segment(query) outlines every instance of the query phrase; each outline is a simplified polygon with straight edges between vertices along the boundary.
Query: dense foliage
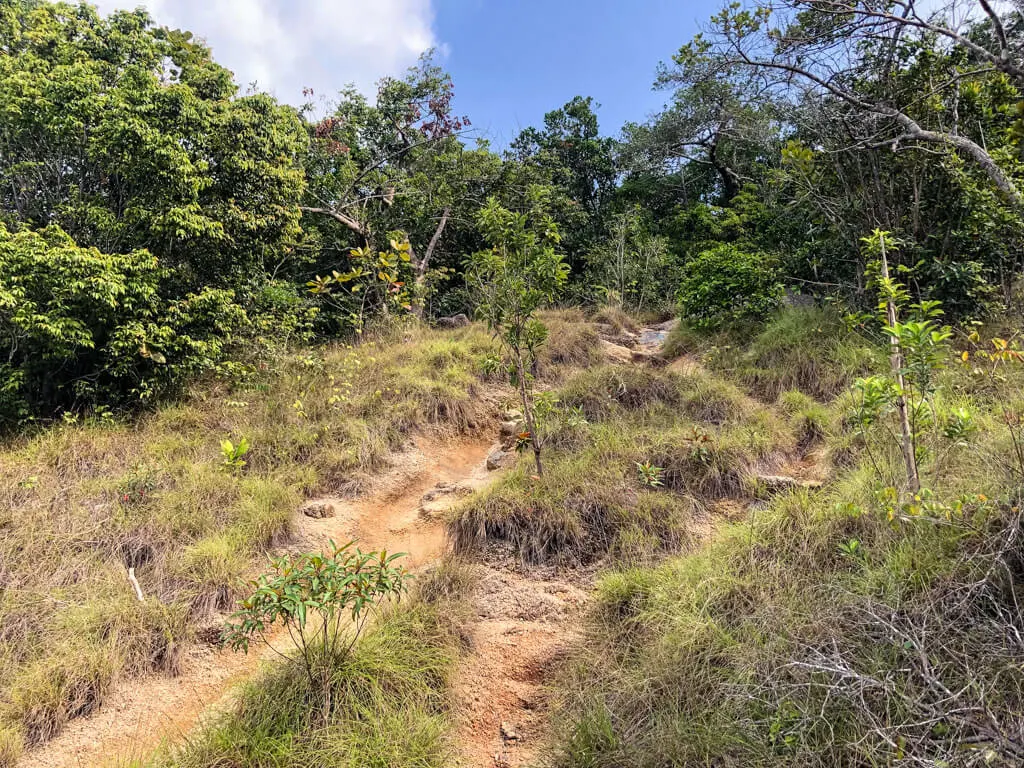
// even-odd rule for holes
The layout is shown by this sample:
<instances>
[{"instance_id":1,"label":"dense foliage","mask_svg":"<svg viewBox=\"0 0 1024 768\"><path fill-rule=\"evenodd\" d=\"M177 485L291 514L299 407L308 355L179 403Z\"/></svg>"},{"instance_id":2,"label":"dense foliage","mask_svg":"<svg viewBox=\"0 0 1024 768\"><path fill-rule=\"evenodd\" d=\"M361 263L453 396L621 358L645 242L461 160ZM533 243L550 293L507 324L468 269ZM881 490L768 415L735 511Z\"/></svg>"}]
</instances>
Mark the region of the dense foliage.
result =
<instances>
[{"instance_id":1,"label":"dense foliage","mask_svg":"<svg viewBox=\"0 0 1024 768\"><path fill-rule=\"evenodd\" d=\"M569 270L566 298L656 312L678 309L697 325L714 326L770 312L782 290L838 299L860 312L874 304L861 238L879 228L899 242L892 266L915 300L941 300L950 319L975 318L1012 303L1024 256L1021 47L1024 29L1019 17L961 0L927 14L898 1L891 13L880 6L837 0L824 6L799 0L726 9L657 71L655 85L668 97L664 110L643 124L628 124L616 140L601 131L592 99L578 95L515 138L501 155L471 136L471 121L455 110L455 85L429 53L403 76L383 78L373 100L349 87L332 100L294 109L260 93L243 93L192 34L156 27L142 10L101 16L89 6L18 0L0 13L5 54L0 61L0 220L6 227L1 323L10 342L0 416L8 424L88 404L130 404L179 387L193 375L251 359L251 345L347 335L382 316L411 314L428 319L475 310L464 257L489 245L477 214L491 197L510 210L525 210L541 188ZM68 299L39 297L41 279L66 286ZM60 258L42 257L42 248L60 248Z\"/></svg>"},{"instance_id":2,"label":"dense foliage","mask_svg":"<svg viewBox=\"0 0 1024 768\"><path fill-rule=\"evenodd\" d=\"M449 530L460 553L497 538L526 563L622 563L603 578L557 714L563 731L553 765L1022 765L1024 425L1020 287L1024 258L1024 15L984 1L753 0L729 5L656 72L665 108L614 138L601 130L592 98L577 95L496 153L455 108L455 85L429 52L405 74L382 79L373 98L347 87L327 102L294 107L240 88L192 33L159 27L141 10L103 15L87 4L13 0L0 3L0 432L51 420L0 455L0 678L0 765L98 706L117 677L173 670L200 621L240 597L237 577L286 535L301 497L349 498L419 428L477 432L498 406L480 382L505 369L520 401L502 428L530 458L452 514ZM402 591L405 575L389 558L336 549L274 560L275 573L254 583L227 636L240 649L278 620L299 636L305 674L275 677L181 754L180 764L281 764L280 743L302 764L369 763L351 743L409 735L405 751L450 764L442 690L464 634L440 631L441 605L388 614L354 647L370 603ZM226 378L138 422L113 418L214 376ZM636 330L673 314L681 320L657 356ZM711 547L681 555L711 512L724 520ZM300 737L313 702L332 739ZM422 734L401 726L407 701L419 707ZM470 315L484 322L443 335L425 325L466 326Z\"/></svg>"}]
</instances>

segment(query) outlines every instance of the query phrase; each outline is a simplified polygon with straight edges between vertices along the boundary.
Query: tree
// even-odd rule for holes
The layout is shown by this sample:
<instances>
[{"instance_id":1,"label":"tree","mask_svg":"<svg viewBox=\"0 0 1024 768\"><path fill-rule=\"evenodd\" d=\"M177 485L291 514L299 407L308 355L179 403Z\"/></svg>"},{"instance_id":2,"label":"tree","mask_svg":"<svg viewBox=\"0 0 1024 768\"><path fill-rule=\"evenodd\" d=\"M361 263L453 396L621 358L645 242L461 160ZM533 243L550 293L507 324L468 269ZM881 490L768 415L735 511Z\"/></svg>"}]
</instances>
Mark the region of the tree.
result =
<instances>
[{"instance_id":1,"label":"tree","mask_svg":"<svg viewBox=\"0 0 1024 768\"><path fill-rule=\"evenodd\" d=\"M525 190L531 183L552 187L560 194L551 201L552 213L568 240L564 245L571 260L575 260L604 234L603 209L613 193L617 174L615 159L615 141L601 136L592 98L576 96L564 106L545 115L543 128L527 128L512 143L506 155L507 159L520 166L528 178L515 184Z\"/></svg>"},{"instance_id":2,"label":"tree","mask_svg":"<svg viewBox=\"0 0 1024 768\"><path fill-rule=\"evenodd\" d=\"M498 175L498 158L483 145L468 150L459 136L470 125L469 118L453 114L454 87L448 74L435 64L429 52L402 78L384 78L379 82L376 101L372 106L353 86L345 90L330 116L309 125L311 147L307 158L308 198L302 210L311 216L310 227L318 234L322 247L321 266L340 268L353 247L378 249L391 240L408 240L412 268L413 310L422 315L428 275L443 237L451 224L467 224L483 202L489 180Z\"/></svg>"},{"instance_id":3,"label":"tree","mask_svg":"<svg viewBox=\"0 0 1024 768\"><path fill-rule=\"evenodd\" d=\"M610 302L641 312L652 307L661 308L670 305L676 288L677 268L668 249L666 239L652 234L639 206L635 206L623 213L611 217L609 237L588 253L586 259L588 267L584 279L588 285L600 290Z\"/></svg>"},{"instance_id":4,"label":"tree","mask_svg":"<svg viewBox=\"0 0 1024 768\"><path fill-rule=\"evenodd\" d=\"M922 46L938 39L944 51L964 53L963 65L948 72L949 77L929 83L924 97L937 98L956 92L962 83L987 73L998 73L1018 85L1024 85L1024 63L1021 58L1021 38L1008 35L1006 25L987 0L953 0L942 7L925 11L913 0L893 0L884 3L855 0L763 0L748 10L734 3L713 18L710 30L682 48L675 59L693 69L703 68L709 75L723 66L748 68L757 72L774 88L785 89L799 83L801 98L822 104L834 99L854 109L870 124L872 137L864 145L897 149L903 145L928 145L969 158L1016 208L1024 208L1024 199L1015 180L978 137L974 137L959 123L927 125L915 113L915 106L922 101L922 91L902 88L899 79L889 76ZM977 34L978 13L982 13L992 31L989 35Z\"/></svg>"},{"instance_id":5,"label":"tree","mask_svg":"<svg viewBox=\"0 0 1024 768\"><path fill-rule=\"evenodd\" d=\"M743 184L754 181L755 170L772 166L776 160L779 142L780 122L770 89L764 87L750 70L722 64L712 78L703 66L694 72L687 57L676 56L674 67L661 65L655 87L673 91L671 104L647 124L629 124L625 127L621 163L631 171L672 173L687 165L694 167L706 166L718 177L714 186L719 203L726 205L739 193Z\"/></svg>"},{"instance_id":6,"label":"tree","mask_svg":"<svg viewBox=\"0 0 1024 768\"><path fill-rule=\"evenodd\" d=\"M306 140L296 112L261 94L238 97L230 72L211 61L210 51L188 33L155 27L145 11L117 12L103 18L91 6L29 1L6 6L0 18L0 104L0 216L8 225L40 228L57 224L81 246L117 254L145 248L159 259L180 291L212 286L249 291L254 275L263 276L291 256L300 233L298 201L305 183L298 159Z\"/></svg>"},{"instance_id":7,"label":"tree","mask_svg":"<svg viewBox=\"0 0 1024 768\"><path fill-rule=\"evenodd\" d=\"M472 287L478 300L477 314L485 320L511 359L512 381L519 391L527 432L521 439L532 446L538 476L544 475L541 454L542 441L538 433L532 387L532 370L537 351L547 338L547 329L534 315L540 307L553 300L568 277L568 267L556 249L559 239L558 231L550 217L542 212L544 197L542 190L534 188L529 196L533 205L530 213L516 213L501 206L497 199L491 198L479 213L478 219L481 230L492 244L492 248L473 254L467 265L467 281Z\"/></svg>"}]
</instances>

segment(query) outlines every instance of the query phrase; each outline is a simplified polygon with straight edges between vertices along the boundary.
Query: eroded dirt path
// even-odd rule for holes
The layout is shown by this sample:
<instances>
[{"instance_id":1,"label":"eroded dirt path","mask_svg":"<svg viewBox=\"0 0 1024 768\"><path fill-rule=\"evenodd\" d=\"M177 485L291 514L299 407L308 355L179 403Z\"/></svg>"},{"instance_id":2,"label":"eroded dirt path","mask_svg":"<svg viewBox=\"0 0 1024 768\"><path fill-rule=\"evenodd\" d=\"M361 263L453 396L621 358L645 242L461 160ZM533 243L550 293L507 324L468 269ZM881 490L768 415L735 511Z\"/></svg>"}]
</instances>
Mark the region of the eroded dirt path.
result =
<instances>
[{"instance_id":1,"label":"eroded dirt path","mask_svg":"<svg viewBox=\"0 0 1024 768\"><path fill-rule=\"evenodd\" d=\"M548 685L559 663L578 636L581 614L589 595L594 569L521 568L513 553L494 546L477 565L479 581L470 599L471 619L466 629L470 646L452 681L460 763L467 768L525 768L536 763L551 727ZM408 553L408 564L415 570L438 560L446 550L446 534L439 515L463 495L482 489L498 475L485 467L494 442L483 439L459 441L420 438L409 451L393 456L392 467L375 479L369 492L356 499L324 498L309 503L327 505L334 515L316 519L298 515L296 537L287 549L299 551L320 548L330 538L339 543L357 538L362 548ZM178 739L230 703L236 685L254 675L262 662L275 656L272 650L264 648L247 656L198 645L188 651L178 678L155 676L123 682L95 714L72 722L58 738L22 758L18 768L59 768L107 766L146 756L164 740ZM635 333L629 348L602 338L602 348L613 363L665 365L658 352L672 325L668 323ZM799 480L817 480L823 469L820 458L808 452L786 459L783 467ZM711 518L739 519L746 516L748 503L725 499ZM683 357L669 366L686 373L702 373L703 367L695 358ZM715 529L710 520L694 532L698 541L710 539ZM286 633L271 641L282 652L291 646Z\"/></svg>"},{"instance_id":2,"label":"eroded dirt path","mask_svg":"<svg viewBox=\"0 0 1024 768\"><path fill-rule=\"evenodd\" d=\"M470 626L470 652L462 662L453 684L458 720L457 739L463 763L468 768L517 768L531 764L543 745L550 725L547 687L560 660L576 638L580 612L588 597L588 578L576 572L571 580L554 569L532 568L527 572L518 571L510 555L500 563L489 557L472 598L473 620Z\"/></svg>"},{"instance_id":3,"label":"eroded dirt path","mask_svg":"<svg viewBox=\"0 0 1024 768\"><path fill-rule=\"evenodd\" d=\"M57 738L26 754L18 763L19 768L85 768L127 764L130 760L144 757L164 741L180 738L211 714L222 710L231 700L233 688L256 673L262 662L275 656L273 649L255 645L248 656L197 644L186 651L178 677L155 675L120 682L94 714L72 721ZM314 500L333 506L334 516L318 519L297 515L297 535L288 550L318 549L328 538L340 543L357 537L362 548L409 553L409 565L415 569L442 556L446 542L443 525L434 513L452 504L453 497L484 486L494 476L486 471L485 460L494 443L491 439L447 440L420 438L409 451L394 456L392 466L375 480L369 493L355 500L328 498ZM271 645L282 651L290 647L286 632L271 638Z\"/></svg>"}]
</instances>

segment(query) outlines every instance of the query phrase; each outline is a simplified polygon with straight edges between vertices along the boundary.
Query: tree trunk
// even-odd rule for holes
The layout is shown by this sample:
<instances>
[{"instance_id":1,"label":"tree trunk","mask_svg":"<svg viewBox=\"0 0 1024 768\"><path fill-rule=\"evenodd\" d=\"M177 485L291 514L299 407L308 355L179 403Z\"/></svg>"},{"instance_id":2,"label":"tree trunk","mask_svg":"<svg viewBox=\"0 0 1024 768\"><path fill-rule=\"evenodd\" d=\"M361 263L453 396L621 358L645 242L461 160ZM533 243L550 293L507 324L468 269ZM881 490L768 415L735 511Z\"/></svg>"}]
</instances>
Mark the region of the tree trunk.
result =
<instances>
[{"instance_id":1,"label":"tree trunk","mask_svg":"<svg viewBox=\"0 0 1024 768\"><path fill-rule=\"evenodd\" d=\"M432 256L443 233L451 213L451 206L445 206L441 218L429 242L422 258L417 261L415 283L417 296L421 295ZM413 311L417 318L422 320L424 315L424 308L422 304L416 304Z\"/></svg>"},{"instance_id":2,"label":"tree trunk","mask_svg":"<svg viewBox=\"0 0 1024 768\"><path fill-rule=\"evenodd\" d=\"M890 338L891 351L890 363L893 374L899 388L899 395L896 402L900 420L901 434L901 448L906 469L908 483L913 493L920 492L920 482L915 453L914 440L909 418L908 404L905 395L905 383L902 371L902 352L899 340L893 334ZM889 281L889 271L884 237L880 237L881 255L881 274L884 280ZM890 328L897 324L897 310L893 300L890 296L887 300L887 318Z\"/></svg>"},{"instance_id":3,"label":"tree trunk","mask_svg":"<svg viewBox=\"0 0 1024 768\"><path fill-rule=\"evenodd\" d=\"M741 181L738 174L726 164L720 160L718 149L718 142L717 138L710 143L708 155L710 162L720 176L723 184L722 205L727 205L739 192L741 188Z\"/></svg>"},{"instance_id":4,"label":"tree trunk","mask_svg":"<svg viewBox=\"0 0 1024 768\"><path fill-rule=\"evenodd\" d=\"M519 380L520 392L523 409L523 414L529 434L538 476L543 478L543 467L541 457L541 448L538 436L526 382L526 373L521 351L517 348L515 350L517 373Z\"/></svg>"},{"instance_id":5,"label":"tree trunk","mask_svg":"<svg viewBox=\"0 0 1024 768\"><path fill-rule=\"evenodd\" d=\"M360 236L363 241L363 246L367 248L370 244L369 232L365 225L349 216L333 209L300 206L300 211L307 213L312 213L329 216Z\"/></svg>"}]
</instances>

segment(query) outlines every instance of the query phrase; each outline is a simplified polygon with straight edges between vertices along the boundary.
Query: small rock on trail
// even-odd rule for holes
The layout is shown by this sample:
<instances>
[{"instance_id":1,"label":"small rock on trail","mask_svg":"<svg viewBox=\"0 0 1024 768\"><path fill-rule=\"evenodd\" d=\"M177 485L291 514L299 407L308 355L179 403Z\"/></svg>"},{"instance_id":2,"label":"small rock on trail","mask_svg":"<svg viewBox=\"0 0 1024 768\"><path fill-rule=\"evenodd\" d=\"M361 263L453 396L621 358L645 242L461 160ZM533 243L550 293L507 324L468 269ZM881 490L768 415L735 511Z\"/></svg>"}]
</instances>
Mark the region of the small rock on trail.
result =
<instances>
[{"instance_id":1,"label":"small rock on trail","mask_svg":"<svg viewBox=\"0 0 1024 768\"><path fill-rule=\"evenodd\" d=\"M334 505L329 502L311 502L301 506L301 511L305 516L316 519L321 519L334 517L336 513Z\"/></svg>"},{"instance_id":2,"label":"small rock on trail","mask_svg":"<svg viewBox=\"0 0 1024 768\"><path fill-rule=\"evenodd\" d=\"M569 582L552 569L536 568L522 574L507 562L480 566L481 574L471 600L474 617L469 626L471 652L461 663L454 682L459 724L458 741L465 765L474 768L523 768L534 763L547 731L549 716L546 686L576 636L577 621L588 594L584 586Z\"/></svg>"},{"instance_id":3,"label":"small rock on trail","mask_svg":"<svg viewBox=\"0 0 1024 768\"><path fill-rule=\"evenodd\" d=\"M495 471L511 464L515 458L515 454L507 451L500 447L493 450L488 456L486 460L486 467L488 471Z\"/></svg>"}]
</instances>

